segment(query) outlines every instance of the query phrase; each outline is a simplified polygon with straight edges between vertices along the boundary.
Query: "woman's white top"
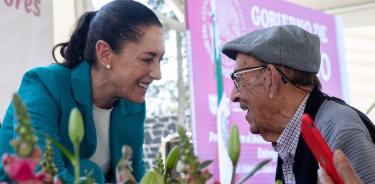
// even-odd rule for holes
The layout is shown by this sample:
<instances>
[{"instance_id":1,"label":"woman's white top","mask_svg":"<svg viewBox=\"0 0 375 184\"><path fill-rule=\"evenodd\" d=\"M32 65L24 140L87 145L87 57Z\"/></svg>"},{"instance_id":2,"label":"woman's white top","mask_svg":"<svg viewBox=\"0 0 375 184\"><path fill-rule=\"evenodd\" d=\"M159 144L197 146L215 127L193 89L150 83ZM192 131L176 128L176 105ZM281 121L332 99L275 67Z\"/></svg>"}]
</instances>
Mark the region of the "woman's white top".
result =
<instances>
[{"instance_id":1,"label":"woman's white top","mask_svg":"<svg viewBox=\"0 0 375 184\"><path fill-rule=\"evenodd\" d=\"M109 109L101 109L97 107L93 104L93 118L95 126L97 138L97 144L95 154L89 159L99 165L102 168L104 175L108 172L110 165L110 158L109 137L109 128L110 122L111 112L113 108Z\"/></svg>"}]
</instances>

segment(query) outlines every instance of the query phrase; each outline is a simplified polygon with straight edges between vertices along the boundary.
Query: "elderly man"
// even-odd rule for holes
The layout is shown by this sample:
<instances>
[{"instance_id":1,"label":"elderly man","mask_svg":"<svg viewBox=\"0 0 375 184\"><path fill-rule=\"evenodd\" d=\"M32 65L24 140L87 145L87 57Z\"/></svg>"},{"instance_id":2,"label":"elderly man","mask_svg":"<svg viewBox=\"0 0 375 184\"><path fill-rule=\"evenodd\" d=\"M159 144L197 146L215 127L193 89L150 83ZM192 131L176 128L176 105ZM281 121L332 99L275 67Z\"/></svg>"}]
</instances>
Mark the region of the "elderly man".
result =
<instances>
[{"instance_id":1,"label":"elderly man","mask_svg":"<svg viewBox=\"0 0 375 184\"><path fill-rule=\"evenodd\" d=\"M231 101L240 103L240 107L247 112L246 119L250 125L250 131L255 134L260 134L264 140L271 142L279 157L277 166L276 179L288 184L297 183L305 184L310 183L317 184L317 177L318 163L300 135L301 123L301 116L305 113L309 114L316 124L325 139L332 150L341 149L348 158L363 183L375 183L375 147L368 130L356 111L350 107L337 102L321 92L321 86L317 75L320 65L320 44L319 37L293 25L285 25L262 29L252 32L227 43L222 47L222 52L230 58L236 61L231 77L235 84L231 94Z\"/></svg>"}]
</instances>

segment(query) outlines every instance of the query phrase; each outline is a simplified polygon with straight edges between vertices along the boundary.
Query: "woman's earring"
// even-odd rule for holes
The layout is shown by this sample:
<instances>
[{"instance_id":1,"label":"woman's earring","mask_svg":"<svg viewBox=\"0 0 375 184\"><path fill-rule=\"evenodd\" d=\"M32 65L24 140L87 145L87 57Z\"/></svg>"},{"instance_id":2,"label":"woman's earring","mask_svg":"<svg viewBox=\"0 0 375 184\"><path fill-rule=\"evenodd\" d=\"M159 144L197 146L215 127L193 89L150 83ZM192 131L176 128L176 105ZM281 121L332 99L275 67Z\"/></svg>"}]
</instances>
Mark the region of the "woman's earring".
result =
<instances>
[{"instance_id":1,"label":"woman's earring","mask_svg":"<svg viewBox=\"0 0 375 184\"><path fill-rule=\"evenodd\" d=\"M111 69L111 65L107 64L106 67L109 71Z\"/></svg>"}]
</instances>

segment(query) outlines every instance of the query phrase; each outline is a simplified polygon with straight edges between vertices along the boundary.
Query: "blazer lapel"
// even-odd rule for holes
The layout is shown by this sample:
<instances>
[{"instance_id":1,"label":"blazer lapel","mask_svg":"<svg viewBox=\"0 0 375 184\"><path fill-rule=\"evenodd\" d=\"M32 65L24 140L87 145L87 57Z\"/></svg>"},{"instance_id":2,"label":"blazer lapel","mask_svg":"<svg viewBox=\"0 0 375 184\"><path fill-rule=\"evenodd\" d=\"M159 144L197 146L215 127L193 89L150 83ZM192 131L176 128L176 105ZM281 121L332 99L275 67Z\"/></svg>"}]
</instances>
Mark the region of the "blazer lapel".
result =
<instances>
[{"instance_id":1,"label":"blazer lapel","mask_svg":"<svg viewBox=\"0 0 375 184\"><path fill-rule=\"evenodd\" d=\"M139 103L141 104L131 102L125 99L121 99L115 104L111 115L110 132L110 144L112 171L115 171L115 168L119 160L122 156L121 149L123 145L134 146L133 149L137 149L133 155L133 160L138 152L137 150L142 149L137 146L142 145L143 141L143 127L144 115L134 115L140 112L144 112L145 108L145 103ZM115 177L114 172L112 172L112 177Z\"/></svg>"},{"instance_id":2,"label":"blazer lapel","mask_svg":"<svg viewBox=\"0 0 375 184\"><path fill-rule=\"evenodd\" d=\"M71 84L74 97L77 103L78 107L82 114L84 122L84 126L85 134L82 142L80 146L81 153L81 157L90 158L94 153L96 149L96 143L97 143L95 127L93 119L92 102L92 93L91 80L90 65L88 61L84 60L72 70L71 79Z\"/></svg>"}]
</instances>

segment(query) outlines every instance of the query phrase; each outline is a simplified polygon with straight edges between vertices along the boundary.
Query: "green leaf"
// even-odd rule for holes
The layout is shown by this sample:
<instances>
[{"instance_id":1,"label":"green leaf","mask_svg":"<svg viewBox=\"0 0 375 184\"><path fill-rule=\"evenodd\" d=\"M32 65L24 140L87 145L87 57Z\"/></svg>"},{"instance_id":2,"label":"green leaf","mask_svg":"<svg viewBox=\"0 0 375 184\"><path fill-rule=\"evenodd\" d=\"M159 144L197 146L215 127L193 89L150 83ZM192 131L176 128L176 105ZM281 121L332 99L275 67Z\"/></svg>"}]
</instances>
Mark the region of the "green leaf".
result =
<instances>
[{"instance_id":1,"label":"green leaf","mask_svg":"<svg viewBox=\"0 0 375 184\"><path fill-rule=\"evenodd\" d=\"M207 160L203 162L202 162L199 167L200 170L201 168L201 170L205 168L210 165L213 161L214 160Z\"/></svg>"},{"instance_id":2,"label":"green leaf","mask_svg":"<svg viewBox=\"0 0 375 184\"><path fill-rule=\"evenodd\" d=\"M243 177L238 183L238 184L242 184L246 181L252 176L259 170L265 166L265 165L271 161L271 159L266 159L268 160L265 160L259 163L255 166L253 170Z\"/></svg>"},{"instance_id":3,"label":"green leaf","mask_svg":"<svg viewBox=\"0 0 375 184\"><path fill-rule=\"evenodd\" d=\"M68 158L68 159L72 164L74 161L73 154L65 147L56 140L52 138L51 137L52 142L63 154L64 155Z\"/></svg>"},{"instance_id":4,"label":"green leaf","mask_svg":"<svg viewBox=\"0 0 375 184\"><path fill-rule=\"evenodd\" d=\"M162 176L157 172L153 170L149 171L143 176L143 177L140 183L141 184L164 184L164 181Z\"/></svg>"},{"instance_id":5,"label":"green leaf","mask_svg":"<svg viewBox=\"0 0 375 184\"><path fill-rule=\"evenodd\" d=\"M283 184L282 181L283 180L277 180L276 179L275 184Z\"/></svg>"}]
</instances>

